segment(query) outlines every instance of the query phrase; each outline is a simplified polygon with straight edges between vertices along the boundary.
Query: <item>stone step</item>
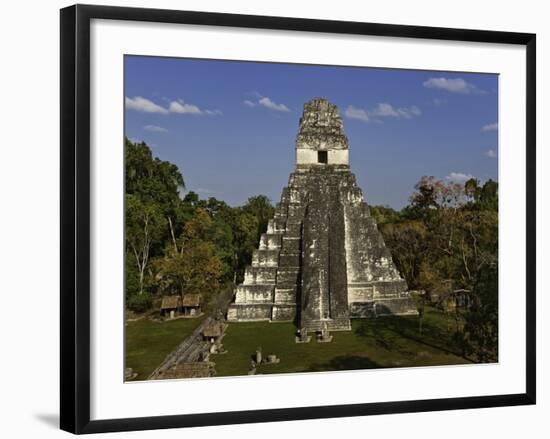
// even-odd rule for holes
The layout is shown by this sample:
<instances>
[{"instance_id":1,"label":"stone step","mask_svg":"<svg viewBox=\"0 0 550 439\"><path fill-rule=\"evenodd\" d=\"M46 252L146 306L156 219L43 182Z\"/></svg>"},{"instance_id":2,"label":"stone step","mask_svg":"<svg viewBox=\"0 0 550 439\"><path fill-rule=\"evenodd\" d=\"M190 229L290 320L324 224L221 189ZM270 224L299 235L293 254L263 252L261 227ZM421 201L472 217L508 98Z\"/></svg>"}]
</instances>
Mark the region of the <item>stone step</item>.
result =
<instances>
[{"instance_id":1,"label":"stone step","mask_svg":"<svg viewBox=\"0 0 550 439\"><path fill-rule=\"evenodd\" d=\"M285 288L277 286L275 289L274 299L274 303L279 304L292 304L296 305L296 296L297 288L296 286L288 288Z\"/></svg>"},{"instance_id":2,"label":"stone step","mask_svg":"<svg viewBox=\"0 0 550 439\"><path fill-rule=\"evenodd\" d=\"M274 294L275 286L272 284L260 284L246 285L242 284L236 287L235 294L235 303L239 304L268 303L273 303L274 299Z\"/></svg>"},{"instance_id":3,"label":"stone step","mask_svg":"<svg viewBox=\"0 0 550 439\"><path fill-rule=\"evenodd\" d=\"M296 316L296 304L287 304L281 305L275 304L272 308L272 313L271 320L276 322L287 321L293 321Z\"/></svg>"},{"instance_id":4,"label":"stone step","mask_svg":"<svg viewBox=\"0 0 550 439\"><path fill-rule=\"evenodd\" d=\"M275 283L277 278L277 267L262 267L248 266L245 271L244 281L243 285L260 284L268 284Z\"/></svg>"},{"instance_id":5,"label":"stone step","mask_svg":"<svg viewBox=\"0 0 550 439\"><path fill-rule=\"evenodd\" d=\"M291 267L287 267L279 266L277 272L276 282L278 288L296 288L300 279L300 270L299 266Z\"/></svg>"},{"instance_id":6,"label":"stone step","mask_svg":"<svg viewBox=\"0 0 550 439\"><path fill-rule=\"evenodd\" d=\"M303 188L291 186L290 188L289 186L288 197L288 201L291 203L302 203L304 194Z\"/></svg>"},{"instance_id":7,"label":"stone step","mask_svg":"<svg viewBox=\"0 0 550 439\"><path fill-rule=\"evenodd\" d=\"M340 319L335 319L313 320L309 320L302 323L303 328L307 329L308 332L316 332L324 330L325 328L329 331L347 331L351 330L351 321L347 318Z\"/></svg>"},{"instance_id":8,"label":"stone step","mask_svg":"<svg viewBox=\"0 0 550 439\"><path fill-rule=\"evenodd\" d=\"M263 233L260 238L259 249L277 249L281 248L282 234L273 234Z\"/></svg>"},{"instance_id":9,"label":"stone step","mask_svg":"<svg viewBox=\"0 0 550 439\"><path fill-rule=\"evenodd\" d=\"M284 187L282 190L279 206L281 204L288 204L290 200L290 191L289 187Z\"/></svg>"},{"instance_id":10,"label":"stone step","mask_svg":"<svg viewBox=\"0 0 550 439\"><path fill-rule=\"evenodd\" d=\"M281 252L279 256L279 260L278 265L280 268L297 267L300 265L301 254L299 253L287 253Z\"/></svg>"},{"instance_id":11,"label":"stone step","mask_svg":"<svg viewBox=\"0 0 550 439\"><path fill-rule=\"evenodd\" d=\"M268 221L267 232L267 234L281 234L285 232L286 228L286 221L282 218L276 218L278 219L273 218Z\"/></svg>"},{"instance_id":12,"label":"stone step","mask_svg":"<svg viewBox=\"0 0 550 439\"><path fill-rule=\"evenodd\" d=\"M279 249L258 249L254 250L252 258L252 266L259 267L277 267L279 258Z\"/></svg>"},{"instance_id":13,"label":"stone step","mask_svg":"<svg viewBox=\"0 0 550 439\"><path fill-rule=\"evenodd\" d=\"M272 317L272 304L248 304L244 305L232 304L228 307L227 316L227 320L231 322L260 321L269 321Z\"/></svg>"},{"instance_id":14,"label":"stone step","mask_svg":"<svg viewBox=\"0 0 550 439\"><path fill-rule=\"evenodd\" d=\"M300 221L302 221L305 214L306 205L303 203L290 203L288 206L287 212L289 219L294 219Z\"/></svg>"},{"instance_id":15,"label":"stone step","mask_svg":"<svg viewBox=\"0 0 550 439\"><path fill-rule=\"evenodd\" d=\"M286 224L286 230L285 235L291 237L301 237L302 223L303 218L298 221L293 221L289 219Z\"/></svg>"},{"instance_id":16,"label":"stone step","mask_svg":"<svg viewBox=\"0 0 550 439\"><path fill-rule=\"evenodd\" d=\"M287 216L288 214L288 203L289 202L285 201L276 204L274 214L274 218L283 218Z\"/></svg>"},{"instance_id":17,"label":"stone step","mask_svg":"<svg viewBox=\"0 0 550 439\"><path fill-rule=\"evenodd\" d=\"M296 237L284 235L282 238L281 252L286 253L297 253L301 251L301 239L298 237Z\"/></svg>"}]
</instances>

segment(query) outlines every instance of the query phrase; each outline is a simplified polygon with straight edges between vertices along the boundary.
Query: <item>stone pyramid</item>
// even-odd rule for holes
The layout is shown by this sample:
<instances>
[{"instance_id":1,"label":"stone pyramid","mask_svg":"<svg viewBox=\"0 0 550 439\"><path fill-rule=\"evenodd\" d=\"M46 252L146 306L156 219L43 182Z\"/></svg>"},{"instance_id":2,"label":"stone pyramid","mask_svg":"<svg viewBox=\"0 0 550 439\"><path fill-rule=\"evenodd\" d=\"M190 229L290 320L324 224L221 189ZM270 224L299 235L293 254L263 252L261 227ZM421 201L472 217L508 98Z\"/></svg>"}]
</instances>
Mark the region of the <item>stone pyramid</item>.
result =
<instances>
[{"instance_id":1,"label":"stone pyramid","mask_svg":"<svg viewBox=\"0 0 550 439\"><path fill-rule=\"evenodd\" d=\"M349 167L349 145L337 107L321 97L305 104L296 143L296 168L283 192L266 232L261 237L258 249L254 251L251 266L247 267L243 284L237 286L233 303L229 306L227 317L229 321L295 321L302 331L326 331L351 330L350 318L364 318L392 314L396 315L417 314L415 304L408 291L407 284L397 271L389 252Z\"/></svg>"}]
</instances>

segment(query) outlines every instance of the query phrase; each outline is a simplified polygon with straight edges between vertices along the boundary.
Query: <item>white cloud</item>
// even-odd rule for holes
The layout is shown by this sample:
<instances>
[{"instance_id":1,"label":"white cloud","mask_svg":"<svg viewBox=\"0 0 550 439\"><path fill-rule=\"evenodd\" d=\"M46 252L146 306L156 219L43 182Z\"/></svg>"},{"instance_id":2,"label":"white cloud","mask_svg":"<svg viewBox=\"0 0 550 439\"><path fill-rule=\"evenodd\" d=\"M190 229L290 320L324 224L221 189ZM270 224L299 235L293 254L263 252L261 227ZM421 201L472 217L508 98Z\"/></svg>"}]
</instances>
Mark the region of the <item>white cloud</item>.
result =
<instances>
[{"instance_id":1,"label":"white cloud","mask_svg":"<svg viewBox=\"0 0 550 439\"><path fill-rule=\"evenodd\" d=\"M498 123L496 122L494 123L488 124L483 126L481 130L485 132L490 131L497 131L498 129Z\"/></svg>"},{"instance_id":2,"label":"white cloud","mask_svg":"<svg viewBox=\"0 0 550 439\"><path fill-rule=\"evenodd\" d=\"M181 114L204 115L215 116L223 114L220 110L201 110L197 105L186 103L180 99L170 102L168 108L164 108L148 99L138 96L133 98L125 97L125 105L127 109L150 113L166 114L173 113Z\"/></svg>"},{"instance_id":3,"label":"white cloud","mask_svg":"<svg viewBox=\"0 0 550 439\"><path fill-rule=\"evenodd\" d=\"M344 113L346 117L359 120L366 122L380 122L380 118L388 117L410 119L422 115L421 109L416 106L404 107L399 107L397 108L388 103L378 103L374 109L369 110L356 107L352 105L348 106Z\"/></svg>"},{"instance_id":4,"label":"white cloud","mask_svg":"<svg viewBox=\"0 0 550 439\"><path fill-rule=\"evenodd\" d=\"M377 117L388 117L403 118L410 119L414 117L422 114L420 109L415 106L395 108L390 104L386 103L379 103L375 109L371 111L371 115Z\"/></svg>"},{"instance_id":5,"label":"white cloud","mask_svg":"<svg viewBox=\"0 0 550 439\"><path fill-rule=\"evenodd\" d=\"M497 158L498 155L496 150L491 149L487 151L485 155L490 158Z\"/></svg>"},{"instance_id":6,"label":"white cloud","mask_svg":"<svg viewBox=\"0 0 550 439\"><path fill-rule=\"evenodd\" d=\"M142 112L153 113L168 114L168 110L166 108L162 107L147 99L140 96L137 96L133 98L125 97L125 107L128 109Z\"/></svg>"},{"instance_id":7,"label":"white cloud","mask_svg":"<svg viewBox=\"0 0 550 439\"><path fill-rule=\"evenodd\" d=\"M390 104L386 103L379 103L375 109L370 112L370 114L374 116L387 117L391 116L392 117L398 117L399 115L397 111Z\"/></svg>"},{"instance_id":8,"label":"white cloud","mask_svg":"<svg viewBox=\"0 0 550 439\"><path fill-rule=\"evenodd\" d=\"M198 106L191 104L186 103L181 99L177 101L172 101L169 106L169 110L173 113L199 115L203 113Z\"/></svg>"},{"instance_id":9,"label":"white cloud","mask_svg":"<svg viewBox=\"0 0 550 439\"><path fill-rule=\"evenodd\" d=\"M344 113L345 116L351 119L355 119L360 120L365 122L369 122L370 118L367 112L363 109L357 108L351 105L349 106L348 106Z\"/></svg>"},{"instance_id":10,"label":"white cloud","mask_svg":"<svg viewBox=\"0 0 550 439\"><path fill-rule=\"evenodd\" d=\"M263 97L258 100L258 104L272 110L282 112L290 112L290 110L286 105L282 104L277 104L274 102L268 97Z\"/></svg>"},{"instance_id":11,"label":"white cloud","mask_svg":"<svg viewBox=\"0 0 550 439\"><path fill-rule=\"evenodd\" d=\"M434 98L432 101L435 106L440 106L444 104L445 102L445 100L437 98Z\"/></svg>"},{"instance_id":12,"label":"white cloud","mask_svg":"<svg viewBox=\"0 0 550 439\"><path fill-rule=\"evenodd\" d=\"M461 78L448 78L440 77L438 78L431 78L425 81L423 84L424 87L428 88L445 90L452 93L469 94L482 94L486 92L478 88L473 84L468 82Z\"/></svg>"},{"instance_id":13,"label":"white cloud","mask_svg":"<svg viewBox=\"0 0 550 439\"><path fill-rule=\"evenodd\" d=\"M284 104L278 104L273 101L268 97L263 96L256 92L251 93L258 99L253 101L248 99L243 101L243 104L251 108L258 106L262 106L271 110L281 112L290 112L291 110Z\"/></svg>"},{"instance_id":14,"label":"white cloud","mask_svg":"<svg viewBox=\"0 0 550 439\"><path fill-rule=\"evenodd\" d=\"M474 175L457 172L452 172L444 178L447 180L456 183L463 183L472 178L475 178L472 176Z\"/></svg>"},{"instance_id":15,"label":"white cloud","mask_svg":"<svg viewBox=\"0 0 550 439\"><path fill-rule=\"evenodd\" d=\"M144 128L145 130L153 132L166 132L169 131L165 128L159 126L153 125L145 125Z\"/></svg>"},{"instance_id":16,"label":"white cloud","mask_svg":"<svg viewBox=\"0 0 550 439\"><path fill-rule=\"evenodd\" d=\"M220 116L224 114L219 110L206 110L203 112L207 115L215 116L220 115Z\"/></svg>"}]
</instances>

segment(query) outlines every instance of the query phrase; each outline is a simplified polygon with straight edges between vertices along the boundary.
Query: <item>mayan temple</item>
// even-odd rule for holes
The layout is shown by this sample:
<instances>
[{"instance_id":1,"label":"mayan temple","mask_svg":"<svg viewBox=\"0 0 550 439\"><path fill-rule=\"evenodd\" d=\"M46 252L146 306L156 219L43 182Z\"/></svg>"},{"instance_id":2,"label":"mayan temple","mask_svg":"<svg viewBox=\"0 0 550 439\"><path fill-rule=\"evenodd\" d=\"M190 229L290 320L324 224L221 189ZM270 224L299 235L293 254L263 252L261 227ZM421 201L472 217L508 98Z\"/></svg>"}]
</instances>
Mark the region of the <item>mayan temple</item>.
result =
<instances>
[{"instance_id":1,"label":"mayan temple","mask_svg":"<svg viewBox=\"0 0 550 439\"><path fill-rule=\"evenodd\" d=\"M405 280L399 274L367 205L349 165L349 145L337 107L324 99L318 98L305 104L296 141L296 171L290 175L288 186L284 188L273 218L269 222L267 232L261 237L258 249L254 251L252 265L246 268L244 282L236 288L234 302L229 306L227 317L229 321L296 321L301 333L351 330L350 319L373 317L390 314L399 315L418 314Z\"/></svg>"}]
</instances>

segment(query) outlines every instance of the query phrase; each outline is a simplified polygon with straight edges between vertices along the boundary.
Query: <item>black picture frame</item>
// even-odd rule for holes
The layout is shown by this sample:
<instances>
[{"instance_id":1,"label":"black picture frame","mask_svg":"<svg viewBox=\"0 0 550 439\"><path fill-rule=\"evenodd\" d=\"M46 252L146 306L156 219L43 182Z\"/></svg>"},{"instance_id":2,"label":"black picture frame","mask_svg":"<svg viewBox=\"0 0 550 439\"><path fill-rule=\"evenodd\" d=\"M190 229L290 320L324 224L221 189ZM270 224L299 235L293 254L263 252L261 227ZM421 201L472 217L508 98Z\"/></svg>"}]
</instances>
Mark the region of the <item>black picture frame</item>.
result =
<instances>
[{"instance_id":1,"label":"black picture frame","mask_svg":"<svg viewBox=\"0 0 550 439\"><path fill-rule=\"evenodd\" d=\"M536 317L535 313L536 291L536 149L536 34L322 20L119 7L76 5L61 10L60 30L61 140L61 243L61 280L60 419L61 429L77 434L137 430L312 419L316 418L341 417L536 404ZM526 254L526 392L517 394L307 407L215 413L188 414L120 419L90 420L90 123L90 22L94 19L170 23L327 33L510 44L526 46L526 161L527 165Z\"/></svg>"}]
</instances>

